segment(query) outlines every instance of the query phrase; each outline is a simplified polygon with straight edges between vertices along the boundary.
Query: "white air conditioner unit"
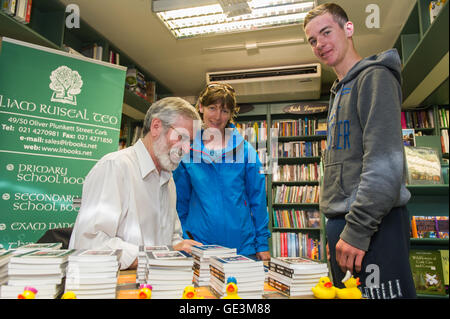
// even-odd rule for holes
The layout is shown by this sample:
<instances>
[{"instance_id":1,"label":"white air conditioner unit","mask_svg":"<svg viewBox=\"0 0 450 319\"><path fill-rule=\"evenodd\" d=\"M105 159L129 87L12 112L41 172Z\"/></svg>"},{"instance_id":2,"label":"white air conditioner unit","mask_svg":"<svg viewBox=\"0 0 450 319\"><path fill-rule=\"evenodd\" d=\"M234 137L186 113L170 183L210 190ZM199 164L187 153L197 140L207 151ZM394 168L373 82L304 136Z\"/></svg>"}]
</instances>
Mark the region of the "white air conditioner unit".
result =
<instances>
[{"instance_id":1,"label":"white air conditioner unit","mask_svg":"<svg viewBox=\"0 0 450 319\"><path fill-rule=\"evenodd\" d=\"M206 73L206 80L207 84L214 82L221 82L230 84L235 90L238 103L250 103L299 100L312 100L320 98L321 88L321 66L318 62L312 64L296 65L288 66L252 69L210 72Z\"/></svg>"}]
</instances>

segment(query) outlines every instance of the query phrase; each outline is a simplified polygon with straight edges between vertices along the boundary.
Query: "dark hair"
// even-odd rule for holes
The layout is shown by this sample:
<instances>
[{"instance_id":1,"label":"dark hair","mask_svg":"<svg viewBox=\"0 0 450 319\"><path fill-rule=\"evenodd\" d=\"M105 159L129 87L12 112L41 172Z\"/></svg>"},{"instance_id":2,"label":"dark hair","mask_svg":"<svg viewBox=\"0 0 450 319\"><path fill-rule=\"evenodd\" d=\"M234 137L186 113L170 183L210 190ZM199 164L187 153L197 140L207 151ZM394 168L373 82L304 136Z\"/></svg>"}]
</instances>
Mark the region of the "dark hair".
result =
<instances>
[{"instance_id":1,"label":"dark hair","mask_svg":"<svg viewBox=\"0 0 450 319\"><path fill-rule=\"evenodd\" d=\"M313 19L317 17L326 13L330 13L332 16L334 21L342 28L344 27L345 23L349 21L348 17L346 13L343 8L338 5L334 3L326 3L316 7L308 12L304 19L303 28L306 28L306 25Z\"/></svg>"},{"instance_id":2,"label":"dark hair","mask_svg":"<svg viewBox=\"0 0 450 319\"><path fill-rule=\"evenodd\" d=\"M224 83L209 83L201 92L199 96L195 108L199 111L200 104L205 107L211 105L215 104L220 103L221 107L229 109L231 114L230 122L234 122L234 119L239 111L239 107L236 103L236 97L234 88L228 84ZM201 118L203 119L203 114L200 113Z\"/></svg>"}]
</instances>

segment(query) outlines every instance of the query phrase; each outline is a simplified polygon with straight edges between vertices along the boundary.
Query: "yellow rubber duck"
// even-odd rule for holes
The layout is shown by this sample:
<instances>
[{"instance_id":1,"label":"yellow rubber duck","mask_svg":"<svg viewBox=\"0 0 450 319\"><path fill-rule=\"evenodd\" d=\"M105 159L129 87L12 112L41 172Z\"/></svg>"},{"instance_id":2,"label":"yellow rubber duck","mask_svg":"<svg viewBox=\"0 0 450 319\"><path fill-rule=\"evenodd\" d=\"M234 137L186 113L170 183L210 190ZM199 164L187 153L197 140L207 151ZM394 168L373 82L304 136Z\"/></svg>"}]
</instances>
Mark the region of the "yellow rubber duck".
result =
<instances>
[{"instance_id":1,"label":"yellow rubber duck","mask_svg":"<svg viewBox=\"0 0 450 319\"><path fill-rule=\"evenodd\" d=\"M75 293L72 291L68 291L66 292L62 295L61 299L77 299Z\"/></svg>"},{"instance_id":2,"label":"yellow rubber duck","mask_svg":"<svg viewBox=\"0 0 450 319\"><path fill-rule=\"evenodd\" d=\"M152 286L149 284L141 284L140 286L140 290L138 295L138 299L151 299L152 291Z\"/></svg>"},{"instance_id":3,"label":"yellow rubber duck","mask_svg":"<svg viewBox=\"0 0 450 319\"><path fill-rule=\"evenodd\" d=\"M226 291L226 295L220 299L242 299L237 293L238 289L237 286L237 282L235 278L236 277L229 277L227 280Z\"/></svg>"},{"instance_id":4,"label":"yellow rubber duck","mask_svg":"<svg viewBox=\"0 0 450 319\"><path fill-rule=\"evenodd\" d=\"M311 288L315 297L319 299L334 299L336 296L336 290L331 281L329 278L325 276L320 278L318 284L314 287Z\"/></svg>"},{"instance_id":5,"label":"yellow rubber duck","mask_svg":"<svg viewBox=\"0 0 450 319\"><path fill-rule=\"evenodd\" d=\"M348 269L347 272L344 278L341 282L345 285L346 288L338 289L336 289L336 293L338 298L341 299L362 299L362 293L358 287L360 284L359 278L354 278Z\"/></svg>"},{"instance_id":6,"label":"yellow rubber duck","mask_svg":"<svg viewBox=\"0 0 450 319\"><path fill-rule=\"evenodd\" d=\"M197 293L194 287L194 286L186 286L183 292L182 299L204 299L204 297L199 297L198 298Z\"/></svg>"},{"instance_id":7,"label":"yellow rubber duck","mask_svg":"<svg viewBox=\"0 0 450 319\"><path fill-rule=\"evenodd\" d=\"M35 295L37 294L38 290L33 287L29 286L25 286L27 287L24 287L24 292L18 295L18 299L35 299Z\"/></svg>"}]
</instances>

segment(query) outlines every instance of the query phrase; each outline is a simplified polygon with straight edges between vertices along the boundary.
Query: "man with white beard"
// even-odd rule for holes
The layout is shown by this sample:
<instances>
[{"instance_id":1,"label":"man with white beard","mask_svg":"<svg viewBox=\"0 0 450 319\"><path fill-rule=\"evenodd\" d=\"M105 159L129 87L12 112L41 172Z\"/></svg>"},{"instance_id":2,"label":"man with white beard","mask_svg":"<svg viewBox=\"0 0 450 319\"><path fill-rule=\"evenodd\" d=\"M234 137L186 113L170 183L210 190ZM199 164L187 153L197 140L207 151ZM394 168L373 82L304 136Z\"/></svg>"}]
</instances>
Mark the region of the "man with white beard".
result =
<instances>
[{"instance_id":1,"label":"man with white beard","mask_svg":"<svg viewBox=\"0 0 450 319\"><path fill-rule=\"evenodd\" d=\"M144 120L143 137L132 146L122 150L108 154L98 161L88 174L83 185L82 203L73 230L69 245L69 249L122 249L122 254L120 259L121 269L133 269L137 267L138 246L173 245L174 249L190 252L192 246L202 244L193 240L183 240L181 226L176 209L176 191L172 175L184 154L188 153L194 133L195 122L200 123L199 114L191 104L181 98L169 97L155 102L148 110Z\"/></svg>"}]
</instances>

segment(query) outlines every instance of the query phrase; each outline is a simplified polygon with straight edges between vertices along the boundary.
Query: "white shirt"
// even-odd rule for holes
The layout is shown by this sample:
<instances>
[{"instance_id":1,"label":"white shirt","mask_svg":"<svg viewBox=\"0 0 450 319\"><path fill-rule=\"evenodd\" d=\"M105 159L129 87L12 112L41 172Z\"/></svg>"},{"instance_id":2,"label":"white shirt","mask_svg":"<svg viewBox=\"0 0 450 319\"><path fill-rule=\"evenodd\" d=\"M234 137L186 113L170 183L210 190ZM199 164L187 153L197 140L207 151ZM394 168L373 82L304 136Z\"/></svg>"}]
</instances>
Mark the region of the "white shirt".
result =
<instances>
[{"instance_id":1,"label":"white shirt","mask_svg":"<svg viewBox=\"0 0 450 319\"><path fill-rule=\"evenodd\" d=\"M150 155L140 139L135 145L123 150L108 154L98 161L88 174L85 180L82 193L82 203L73 230L68 248L83 249L122 249L122 255L120 261L122 270L128 268L138 256L139 245L174 245L182 241L182 228L176 209L176 190L171 172L163 171L159 174Z\"/></svg>"}]
</instances>

